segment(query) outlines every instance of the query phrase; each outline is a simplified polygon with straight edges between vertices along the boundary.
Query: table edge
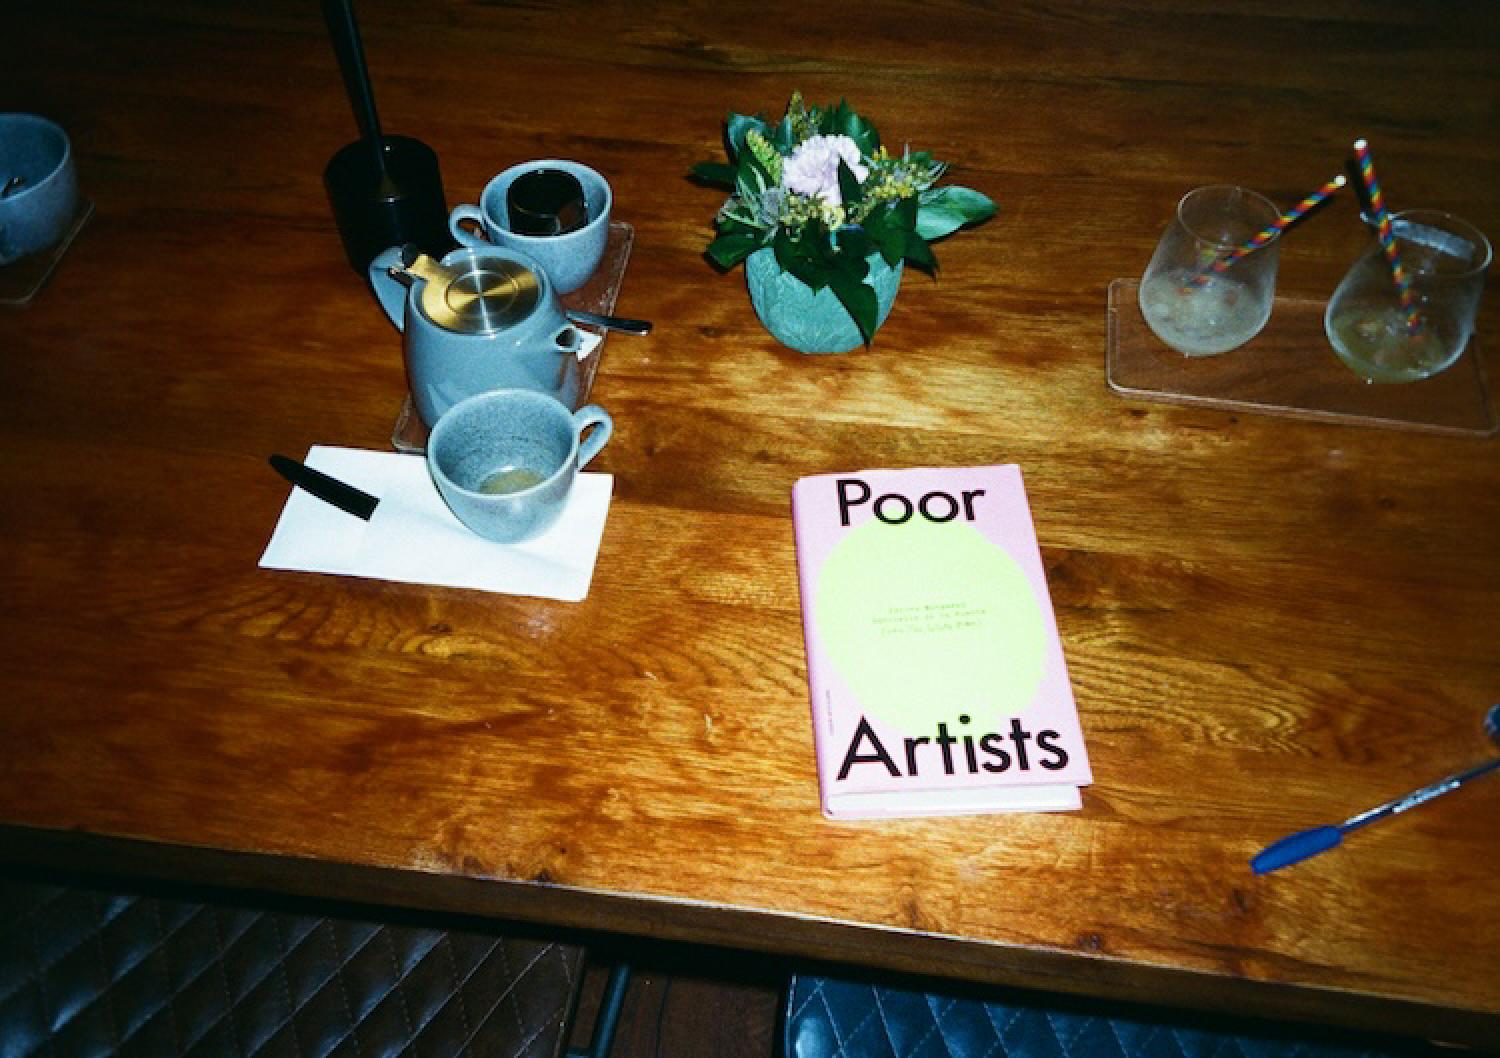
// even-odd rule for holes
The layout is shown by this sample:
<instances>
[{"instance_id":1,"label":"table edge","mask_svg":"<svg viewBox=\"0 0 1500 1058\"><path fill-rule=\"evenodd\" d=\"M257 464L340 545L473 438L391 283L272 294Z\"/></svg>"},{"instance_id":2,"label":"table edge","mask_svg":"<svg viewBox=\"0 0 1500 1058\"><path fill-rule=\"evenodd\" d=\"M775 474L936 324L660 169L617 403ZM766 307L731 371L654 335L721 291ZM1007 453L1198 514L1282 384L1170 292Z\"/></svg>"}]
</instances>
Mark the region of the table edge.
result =
<instances>
[{"instance_id":1,"label":"table edge","mask_svg":"<svg viewBox=\"0 0 1500 1058\"><path fill-rule=\"evenodd\" d=\"M0 862L161 881L165 880L313 898L338 897L352 902L516 921L568 930L726 948L945 979L1280 1020L1380 1031L1462 1045L1483 1046L1500 1037L1500 1015L1379 995L1135 963L1100 955L968 942L946 936L866 926L835 920L570 887L551 882L498 879L325 861L279 853L248 852L169 844L135 838L0 823Z\"/></svg>"}]
</instances>

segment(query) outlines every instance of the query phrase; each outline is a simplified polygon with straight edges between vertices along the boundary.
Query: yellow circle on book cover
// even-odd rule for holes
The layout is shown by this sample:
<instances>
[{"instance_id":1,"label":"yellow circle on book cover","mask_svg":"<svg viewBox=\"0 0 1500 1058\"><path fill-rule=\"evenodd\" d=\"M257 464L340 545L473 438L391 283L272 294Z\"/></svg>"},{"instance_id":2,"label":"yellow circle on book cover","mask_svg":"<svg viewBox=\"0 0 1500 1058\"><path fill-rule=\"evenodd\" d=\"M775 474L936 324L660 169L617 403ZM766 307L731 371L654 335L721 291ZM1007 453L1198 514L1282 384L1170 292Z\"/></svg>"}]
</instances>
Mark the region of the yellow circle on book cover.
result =
<instances>
[{"instance_id":1,"label":"yellow circle on book cover","mask_svg":"<svg viewBox=\"0 0 1500 1058\"><path fill-rule=\"evenodd\" d=\"M906 732L930 728L935 721L964 713L976 723L1022 714L1037 695L1045 673L1047 636L1044 614L1025 573L1016 560L968 523L914 518L897 525L871 519L850 530L831 551L818 576L814 609L817 631L838 674L868 713Z\"/></svg>"}]
</instances>

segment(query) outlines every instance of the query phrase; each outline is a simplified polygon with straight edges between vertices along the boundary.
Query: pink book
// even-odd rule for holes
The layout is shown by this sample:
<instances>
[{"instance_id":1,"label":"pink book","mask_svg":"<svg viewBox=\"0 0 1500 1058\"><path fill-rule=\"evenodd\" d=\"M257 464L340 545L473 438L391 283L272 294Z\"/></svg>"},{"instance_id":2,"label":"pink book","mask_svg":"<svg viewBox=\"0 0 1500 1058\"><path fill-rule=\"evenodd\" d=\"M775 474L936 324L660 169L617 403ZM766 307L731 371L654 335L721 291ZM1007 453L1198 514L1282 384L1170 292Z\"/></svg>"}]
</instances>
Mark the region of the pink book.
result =
<instances>
[{"instance_id":1,"label":"pink book","mask_svg":"<svg viewBox=\"0 0 1500 1058\"><path fill-rule=\"evenodd\" d=\"M823 812L832 819L851 819L1077 809L1092 777L1019 467L877 470L807 477L794 484L792 500L816 754Z\"/></svg>"}]
</instances>

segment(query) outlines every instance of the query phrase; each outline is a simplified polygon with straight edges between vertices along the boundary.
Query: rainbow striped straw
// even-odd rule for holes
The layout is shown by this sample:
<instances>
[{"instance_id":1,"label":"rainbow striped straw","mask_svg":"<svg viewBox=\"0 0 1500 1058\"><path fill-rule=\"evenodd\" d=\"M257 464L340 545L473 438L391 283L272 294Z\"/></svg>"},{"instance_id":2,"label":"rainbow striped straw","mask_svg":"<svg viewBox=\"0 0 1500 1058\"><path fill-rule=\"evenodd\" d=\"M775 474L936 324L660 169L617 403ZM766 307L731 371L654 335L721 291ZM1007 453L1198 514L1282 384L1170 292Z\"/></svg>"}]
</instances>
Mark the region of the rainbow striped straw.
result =
<instances>
[{"instance_id":1,"label":"rainbow striped straw","mask_svg":"<svg viewBox=\"0 0 1500 1058\"><path fill-rule=\"evenodd\" d=\"M1353 145L1362 181L1368 192L1372 213L1377 225L1378 239L1388 263L1399 294L1402 308L1406 316L1408 333L1415 334L1421 329L1420 317L1408 276L1400 260L1391 222L1375 172L1372 158L1367 141L1362 138L1355 141Z\"/></svg>"},{"instance_id":2,"label":"rainbow striped straw","mask_svg":"<svg viewBox=\"0 0 1500 1058\"><path fill-rule=\"evenodd\" d=\"M1204 269L1192 278L1193 285L1201 287L1214 275L1222 275L1236 261L1267 244L1274 238L1295 224L1347 183L1346 176L1339 174L1306 197L1289 211L1282 214L1271 224L1246 243L1232 251L1215 259L1210 267Z\"/></svg>"}]
</instances>

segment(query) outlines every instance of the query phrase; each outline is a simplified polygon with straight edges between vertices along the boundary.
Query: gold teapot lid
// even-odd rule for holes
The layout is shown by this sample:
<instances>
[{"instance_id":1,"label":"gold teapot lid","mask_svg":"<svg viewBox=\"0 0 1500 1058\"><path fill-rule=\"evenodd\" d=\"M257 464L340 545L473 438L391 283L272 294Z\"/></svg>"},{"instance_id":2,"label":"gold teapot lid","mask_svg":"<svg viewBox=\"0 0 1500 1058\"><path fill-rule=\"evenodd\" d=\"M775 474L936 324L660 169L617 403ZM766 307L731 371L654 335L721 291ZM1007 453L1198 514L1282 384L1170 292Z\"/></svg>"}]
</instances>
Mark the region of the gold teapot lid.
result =
<instances>
[{"instance_id":1,"label":"gold teapot lid","mask_svg":"<svg viewBox=\"0 0 1500 1058\"><path fill-rule=\"evenodd\" d=\"M422 311L434 323L447 330L470 334L491 334L526 320L535 311L541 300L541 286L534 271L516 261L501 257L476 256L459 260L448 267L423 254L418 254L399 271L426 281L418 299Z\"/></svg>"}]
</instances>

